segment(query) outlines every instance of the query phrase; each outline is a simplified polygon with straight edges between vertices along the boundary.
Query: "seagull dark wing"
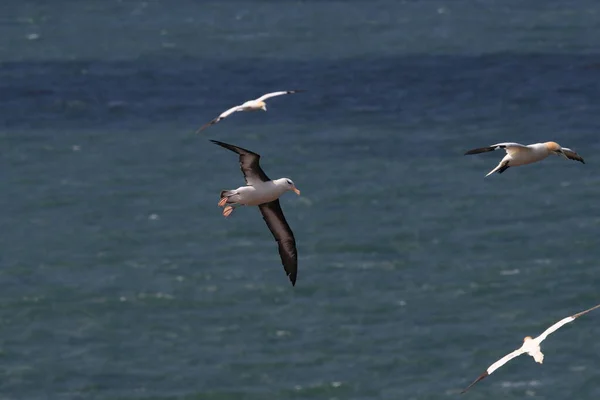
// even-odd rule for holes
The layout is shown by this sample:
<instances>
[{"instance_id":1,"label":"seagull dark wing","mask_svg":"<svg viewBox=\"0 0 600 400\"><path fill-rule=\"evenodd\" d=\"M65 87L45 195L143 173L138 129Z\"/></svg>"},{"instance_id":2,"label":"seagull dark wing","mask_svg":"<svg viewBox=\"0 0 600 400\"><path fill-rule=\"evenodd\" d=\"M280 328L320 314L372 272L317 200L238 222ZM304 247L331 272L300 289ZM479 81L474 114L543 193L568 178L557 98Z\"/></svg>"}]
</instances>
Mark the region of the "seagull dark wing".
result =
<instances>
[{"instance_id":1,"label":"seagull dark wing","mask_svg":"<svg viewBox=\"0 0 600 400\"><path fill-rule=\"evenodd\" d=\"M278 249L284 269L292 284L295 285L297 274L297 251L295 239L293 233L288 224L284 216L278 199L259 206L262 215L266 223L278 244Z\"/></svg>"},{"instance_id":2,"label":"seagull dark wing","mask_svg":"<svg viewBox=\"0 0 600 400\"><path fill-rule=\"evenodd\" d=\"M253 185L259 182L265 182L270 180L259 165L260 155L237 146L214 140L211 140L213 143L239 154L240 168L244 175L247 185Z\"/></svg>"}]
</instances>

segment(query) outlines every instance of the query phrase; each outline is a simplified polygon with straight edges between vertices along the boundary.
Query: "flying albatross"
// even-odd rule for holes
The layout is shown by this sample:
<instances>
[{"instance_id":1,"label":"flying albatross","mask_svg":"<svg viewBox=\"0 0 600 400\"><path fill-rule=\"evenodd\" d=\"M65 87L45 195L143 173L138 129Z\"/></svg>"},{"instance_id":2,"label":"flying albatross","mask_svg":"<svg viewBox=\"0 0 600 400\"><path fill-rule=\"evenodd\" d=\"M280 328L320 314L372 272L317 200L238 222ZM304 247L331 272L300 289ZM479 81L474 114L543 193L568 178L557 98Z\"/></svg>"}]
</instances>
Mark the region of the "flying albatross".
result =
<instances>
[{"instance_id":1,"label":"flying albatross","mask_svg":"<svg viewBox=\"0 0 600 400\"><path fill-rule=\"evenodd\" d=\"M502 173L510 167L524 165L540 161L551 155L558 155L569 159L578 161L585 164L583 158L571 149L562 147L558 144L554 142L537 143L528 145L507 142L495 144L488 147L478 148L467 151L464 155L469 155L489 152L500 149L504 149L507 154L500 162L497 167L489 172L486 177L495 172Z\"/></svg>"},{"instance_id":2,"label":"flying albatross","mask_svg":"<svg viewBox=\"0 0 600 400\"><path fill-rule=\"evenodd\" d=\"M240 105L235 106L227 110L222 113L216 118L212 120L198 129L196 133L198 133L212 125L216 124L233 113L240 111L261 111L259 110L267 111L265 100L273 97L301 92L305 90L291 90L289 91L279 91L265 94L260 97L256 99L247 101Z\"/></svg>"},{"instance_id":3,"label":"flying albatross","mask_svg":"<svg viewBox=\"0 0 600 400\"><path fill-rule=\"evenodd\" d=\"M247 185L233 190L226 190L221 192L219 206L224 207L223 214L227 218L239 205L258 206L266 223L278 244L279 252L285 272L294 286L297 275L297 250L294 235L285 218L279 203L279 197L287 191L293 191L300 196L300 191L296 188L292 180L285 178L270 180L259 165L260 155L237 146L217 141L210 140L214 143L239 154L240 166Z\"/></svg>"},{"instance_id":4,"label":"flying albatross","mask_svg":"<svg viewBox=\"0 0 600 400\"><path fill-rule=\"evenodd\" d=\"M510 353L494 363L472 383L465 389L461 393L461 394L466 392L474 385L491 374L509 361L525 353L533 357L536 362L541 364L543 363L544 355L541 351L540 346L541 342L545 340L548 336L566 324L572 322L577 318L595 309L600 308L600 304L591 308L563 319L553 325L547 329L540 335L536 338L532 338L528 336L524 338L523 345L518 349Z\"/></svg>"}]
</instances>

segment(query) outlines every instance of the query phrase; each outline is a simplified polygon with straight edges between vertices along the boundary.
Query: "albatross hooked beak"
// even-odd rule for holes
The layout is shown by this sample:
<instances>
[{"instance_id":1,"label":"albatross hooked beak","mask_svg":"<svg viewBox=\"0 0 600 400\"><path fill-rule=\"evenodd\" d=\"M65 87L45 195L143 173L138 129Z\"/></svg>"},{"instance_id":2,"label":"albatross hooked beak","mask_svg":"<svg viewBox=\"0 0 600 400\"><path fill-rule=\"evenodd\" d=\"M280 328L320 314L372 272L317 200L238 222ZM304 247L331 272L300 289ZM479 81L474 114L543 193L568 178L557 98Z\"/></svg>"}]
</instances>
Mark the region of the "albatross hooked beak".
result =
<instances>
[{"instance_id":1,"label":"albatross hooked beak","mask_svg":"<svg viewBox=\"0 0 600 400\"><path fill-rule=\"evenodd\" d=\"M298 191L298 189L294 187L292 190L299 196L301 193L299 189Z\"/></svg>"}]
</instances>

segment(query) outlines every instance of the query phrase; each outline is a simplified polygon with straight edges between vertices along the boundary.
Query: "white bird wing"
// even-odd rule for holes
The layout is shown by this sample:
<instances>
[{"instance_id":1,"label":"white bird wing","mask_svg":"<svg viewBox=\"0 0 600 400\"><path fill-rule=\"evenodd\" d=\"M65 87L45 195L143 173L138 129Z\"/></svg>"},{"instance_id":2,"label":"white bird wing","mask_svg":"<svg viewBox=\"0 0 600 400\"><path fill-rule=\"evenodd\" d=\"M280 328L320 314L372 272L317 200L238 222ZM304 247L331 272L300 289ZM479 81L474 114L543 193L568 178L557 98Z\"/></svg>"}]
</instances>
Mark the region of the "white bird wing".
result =
<instances>
[{"instance_id":1,"label":"white bird wing","mask_svg":"<svg viewBox=\"0 0 600 400\"><path fill-rule=\"evenodd\" d=\"M507 153L517 152L521 149L526 149L528 146L517 143L511 142L507 142L503 143L499 143L486 147L473 149L466 152L465 155L477 154L487 152L494 151L500 149L505 149Z\"/></svg>"},{"instance_id":2,"label":"white bird wing","mask_svg":"<svg viewBox=\"0 0 600 400\"><path fill-rule=\"evenodd\" d=\"M491 374L497 369L504 365L509 361L519 356L525 352L522 347L510 353L494 363L488 367L486 371L483 373L474 381L466 388L461 392L461 394L467 391L478 382L485 378Z\"/></svg>"},{"instance_id":3,"label":"white bird wing","mask_svg":"<svg viewBox=\"0 0 600 400\"><path fill-rule=\"evenodd\" d=\"M488 367L486 371L482 374L472 383L460 393L464 393L467 391L478 382L491 374L496 370L511 360L526 352L522 345L522 347L508 354ZM550 327L539 336L534 339L538 345L550 335L561 327L573 321L577 318L594 310L600 308L600 304L593 307L565 318Z\"/></svg>"},{"instance_id":4,"label":"white bird wing","mask_svg":"<svg viewBox=\"0 0 600 400\"><path fill-rule=\"evenodd\" d=\"M538 337L534 339L538 344L540 343L544 340L551 334L563 326L575 320L576 319L571 316L570 316L561 320L553 325L547 329L540 335Z\"/></svg>"},{"instance_id":5,"label":"white bird wing","mask_svg":"<svg viewBox=\"0 0 600 400\"><path fill-rule=\"evenodd\" d=\"M585 164L584 160L579 154L572 150L568 148L563 148L565 147L561 148L563 154L569 159L573 160L578 161Z\"/></svg>"},{"instance_id":6,"label":"white bird wing","mask_svg":"<svg viewBox=\"0 0 600 400\"><path fill-rule=\"evenodd\" d=\"M587 313L596 309L600 308L600 304L593 307L565 318L556 323L547 329L540 335L535 339L539 344L544 340L551 334L563 326L573 321L577 318Z\"/></svg>"},{"instance_id":7,"label":"white bird wing","mask_svg":"<svg viewBox=\"0 0 600 400\"><path fill-rule=\"evenodd\" d=\"M216 118L212 120L198 129L196 133L198 133L212 125L213 125L219 122L233 113L239 111L242 107L240 104L229 109L222 113Z\"/></svg>"},{"instance_id":8,"label":"white bird wing","mask_svg":"<svg viewBox=\"0 0 600 400\"><path fill-rule=\"evenodd\" d=\"M303 90L292 90L288 91L281 91L273 92L265 94L260 97L255 100L257 101L264 101L270 98L283 95L296 93L301 92L303 92Z\"/></svg>"},{"instance_id":9,"label":"white bird wing","mask_svg":"<svg viewBox=\"0 0 600 400\"><path fill-rule=\"evenodd\" d=\"M508 354L488 367L487 372L489 374L491 374L496 370L511 360L519 356L525 352L523 348L520 348Z\"/></svg>"}]
</instances>

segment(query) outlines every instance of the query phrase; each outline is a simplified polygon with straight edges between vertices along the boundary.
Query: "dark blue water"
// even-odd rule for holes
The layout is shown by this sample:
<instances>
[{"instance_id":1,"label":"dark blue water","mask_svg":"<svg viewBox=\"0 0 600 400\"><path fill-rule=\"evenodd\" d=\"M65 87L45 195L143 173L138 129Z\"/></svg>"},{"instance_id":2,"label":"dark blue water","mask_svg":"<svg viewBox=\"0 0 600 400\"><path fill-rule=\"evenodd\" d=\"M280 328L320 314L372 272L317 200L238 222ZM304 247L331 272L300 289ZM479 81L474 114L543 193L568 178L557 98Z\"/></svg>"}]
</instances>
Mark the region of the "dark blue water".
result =
<instances>
[{"instance_id":1,"label":"dark blue water","mask_svg":"<svg viewBox=\"0 0 600 400\"><path fill-rule=\"evenodd\" d=\"M234 1L62 1L52 2L7 0L0 17L0 227L0 399L452 399L495 360L520 346L523 336L535 336L560 319L599 303L600 178L596 154L600 151L600 5L593 1ZM591 313L553 334L543 345L544 365L524 356L511 362L464 395L474 399L598 399L600 313ZM285 194L280 202L298 243L299 269L297 287L291 287L281 267L273 239L256 208L240 209L225 220L216 204L221 190L244 184L235 155L207 141L222 140L259 152L267 175L293 178L303 196ZM484 178L503 156L497 153L463 157L466 150L508 140L526 144L552 140L581 153L586 165L556 158ZM273 90L306 89L305 93L270 99L268 113L239 113L195 136L194 131L229 107Z\"/></svg>"}]
</instances>

